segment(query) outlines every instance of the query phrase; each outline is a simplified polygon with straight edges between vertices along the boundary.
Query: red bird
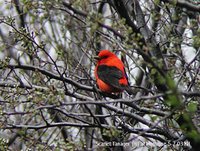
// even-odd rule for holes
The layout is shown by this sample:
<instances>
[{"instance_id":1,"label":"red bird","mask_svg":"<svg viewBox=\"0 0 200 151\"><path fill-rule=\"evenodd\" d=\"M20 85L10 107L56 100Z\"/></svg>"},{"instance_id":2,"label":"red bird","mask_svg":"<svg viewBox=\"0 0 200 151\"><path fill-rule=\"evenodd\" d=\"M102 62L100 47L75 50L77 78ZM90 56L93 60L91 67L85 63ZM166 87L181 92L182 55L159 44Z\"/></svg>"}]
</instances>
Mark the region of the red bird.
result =
<instances>
[{"instance_id":1,"label":"red bird","mask_svg":"<svg viewBox=\"0 0 200 151\"><path fill-rule=\"evenodd\" d=\"M101 91L108 93L112 93L121 92L124 90L125 90L130 94L132 94L132 91L130 87L129 86L128 80L125 72L125 68L123 62L113 53L108 50L101 50L98 55L94 58L98 60L97 63L95 70L95 76L97 83L98 86Z\"/></svg>"}]
</instances>

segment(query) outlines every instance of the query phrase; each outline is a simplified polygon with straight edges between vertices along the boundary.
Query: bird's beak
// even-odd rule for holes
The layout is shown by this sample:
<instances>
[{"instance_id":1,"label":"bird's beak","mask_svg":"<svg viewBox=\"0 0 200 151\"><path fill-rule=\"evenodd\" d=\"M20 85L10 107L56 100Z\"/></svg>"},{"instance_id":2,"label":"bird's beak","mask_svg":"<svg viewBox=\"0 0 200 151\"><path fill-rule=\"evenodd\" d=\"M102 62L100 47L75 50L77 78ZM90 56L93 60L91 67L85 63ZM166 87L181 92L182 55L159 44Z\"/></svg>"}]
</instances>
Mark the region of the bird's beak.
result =
<instances>
[{"instance_id":1,"label":"bird's beak","mask_svg":"<svg viewBox=\"0 0 200 151\"><path fill-rule=\"evenodd\" d=\"M101 57L97 56L92 57L96 60L100 60L100 58Z\"/></svg>"}]
</instances>

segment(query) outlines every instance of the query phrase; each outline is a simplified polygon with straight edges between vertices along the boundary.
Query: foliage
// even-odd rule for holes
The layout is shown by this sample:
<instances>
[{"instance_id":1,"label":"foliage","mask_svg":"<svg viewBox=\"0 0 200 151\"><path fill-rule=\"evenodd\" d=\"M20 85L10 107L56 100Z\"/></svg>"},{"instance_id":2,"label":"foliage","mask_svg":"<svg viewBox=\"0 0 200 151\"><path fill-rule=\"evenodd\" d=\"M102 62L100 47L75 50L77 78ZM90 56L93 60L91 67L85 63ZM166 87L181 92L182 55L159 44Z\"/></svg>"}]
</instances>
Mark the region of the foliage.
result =
<instances>
[{"instance_id":1,"label":"foliage","mask_svg":"<svg viewBox=\"0 0 200 151\"><path fill-rule=\"evenodd\" d=\"M1 129L0 150L105 150L125 150L138 149L155 150L159 149L172 150L186 150L190 149L197 150L200 143L199 110L200 82L200 58L199 1L179 1L149 0L145 1L139 0L132 1L116 0L107 1L81 0L56 1L48 0L40 1L14 0L12 1L0 1L0 74L0 125ZM122 95L112 94L108 95L100 92L96 86L93 72L95 64L93 57L98 53L100 49L109 49L116 53L124 62L129 81L135 93L129 96L125 91Z\"/></svg>"}]
</instances>

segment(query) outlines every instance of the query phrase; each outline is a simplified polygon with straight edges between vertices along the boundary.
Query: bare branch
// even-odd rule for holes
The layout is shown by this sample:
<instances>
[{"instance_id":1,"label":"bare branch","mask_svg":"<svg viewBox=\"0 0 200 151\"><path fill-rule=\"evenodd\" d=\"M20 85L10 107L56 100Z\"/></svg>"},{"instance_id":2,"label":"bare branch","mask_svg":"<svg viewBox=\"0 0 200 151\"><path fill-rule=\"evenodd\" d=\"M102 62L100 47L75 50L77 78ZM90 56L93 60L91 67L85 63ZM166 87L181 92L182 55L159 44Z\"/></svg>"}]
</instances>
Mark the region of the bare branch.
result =
<instances>
[{"instance_id":1,"label":"bare branch","mask_svg":"<svg viewBox=\"0 0 200 151\"><path fill-rule=\"evenodd\" d=\"M5 67L12 69L18 69L27 70L36 71L41 73L53 79L54 79L66 82L73 85L74 86L80 89L90 91L94 91L94 89L93 88L89 86L83 85L69 78L68 78L58 75L46 70L39 67L28 65L8 65ZM4 67L0 67L1 70Z\"/></svg>"},{"instance_id":2,"label":"bare branch","mask_svg":"<svg viewBox=\"0 0 200 151\"><path fill-rule=\"evenodd\" d=\"M78 123L62 122L63 123L49 123L49 125L38 125L40 126L36 125L26 125L20 124L22 125L17 125L11 124L8 126L0 127L3 129L32 129L37 130L46 128L57 127L64 126L73 127L77 127L81 128L88 127L92 128L92 127L96 128L94 127L99 127L99 125L91 124L93 125L88 124ZM107 128L112 128L109 126L105 125L101 125L102 127Z\"/></svg>"},{"instance_id":3,"label":"bare branch","mask_svg":"<svg viewBox=\"0 0 200 151\"><path fill-rule=\"evenodd\" d=\"M196 2L192 3L185 0L175 0L177 1L171 0L163 0L161 1L166 2L174 4L175 1L177 6L185 8L192 11L200 12L200 5L198 4L193 4Z\"/></svg>"}]
</instances>

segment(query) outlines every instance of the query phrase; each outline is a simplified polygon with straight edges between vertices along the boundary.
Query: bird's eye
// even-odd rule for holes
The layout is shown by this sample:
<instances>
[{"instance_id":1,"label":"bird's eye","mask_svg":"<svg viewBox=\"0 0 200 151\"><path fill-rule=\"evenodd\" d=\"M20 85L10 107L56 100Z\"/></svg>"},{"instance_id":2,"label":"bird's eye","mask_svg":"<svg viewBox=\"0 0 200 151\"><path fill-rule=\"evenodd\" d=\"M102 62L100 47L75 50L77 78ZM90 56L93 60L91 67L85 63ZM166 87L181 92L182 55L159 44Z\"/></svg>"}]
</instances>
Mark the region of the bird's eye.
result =
<instances>
[{"instance_id":1,"label":"bird's eye","mask_svg":"<svg viewBox=\"0 0 200 151\"><path fill-rule=\"evenodd\" d=\"M108 56L106 55L100 58L104 59L108 58Z\"/></svg>"}]
</instances>

